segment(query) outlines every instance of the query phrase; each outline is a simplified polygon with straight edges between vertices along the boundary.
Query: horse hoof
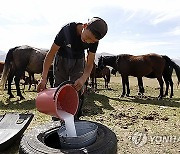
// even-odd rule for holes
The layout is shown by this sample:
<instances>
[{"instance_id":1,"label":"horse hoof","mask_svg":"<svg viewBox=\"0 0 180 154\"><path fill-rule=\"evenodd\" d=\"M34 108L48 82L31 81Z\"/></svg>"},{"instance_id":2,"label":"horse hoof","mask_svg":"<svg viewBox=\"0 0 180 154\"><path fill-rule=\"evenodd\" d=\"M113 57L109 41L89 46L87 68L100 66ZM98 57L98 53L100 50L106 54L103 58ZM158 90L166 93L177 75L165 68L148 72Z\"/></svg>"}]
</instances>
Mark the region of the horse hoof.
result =
<instances>
[{"instance_id":1,"label":"horse hoof","mask_svg":"<svg viewBox=\"0 0 180 154\"><path fill-rule=\"evenodd\" d=\"M122 94L121 97L124 97L126 95Z\"/></svg>"},{"instance_id":2,"label":"horse hoof","mask_svg":"<svg viewBox=\"0 0 180 154\"><path fill-rule=\"evenodd\" d=\"M11 96L10 94L9 99L11 98L15 98L12 94Z\"/></svg>"},{"instance_id":3,"label":"horse hoof","mask_svg":"<svg viewBox=\"0 0 180 154\"><path fill-rule=\"evenodd\" d=\"M128 94L125 95L128 97L130 97L130 95Z\"/></svg>"},{"instance_id":4,"label":"horse hoof","mask_svg":"<svg viewBox=\"0 0 180 154\"><path fill-rule=\"evenodd\" d=\"M138 92L138 94L139 96L144 95L140 92Z\"/></svg>"},{"instance_id":5,"label":"horse hoof","mask_svg":"<svg viewBox=\"0 0 180 154\"><path fill-rule=\"evenodd\" d=\"M20 100L26 99L22 96L20 96Z\"/></svg>"},{"instance_id":6,"label":"horse hoof","mask_svg":"<svg viewBox=\"0 0 180 154\"><path fill-rule=\"evenodd\" d=\"M171 94L170 97L171 98L175 95L173 94Z\"/></svg>"}]
</instances>

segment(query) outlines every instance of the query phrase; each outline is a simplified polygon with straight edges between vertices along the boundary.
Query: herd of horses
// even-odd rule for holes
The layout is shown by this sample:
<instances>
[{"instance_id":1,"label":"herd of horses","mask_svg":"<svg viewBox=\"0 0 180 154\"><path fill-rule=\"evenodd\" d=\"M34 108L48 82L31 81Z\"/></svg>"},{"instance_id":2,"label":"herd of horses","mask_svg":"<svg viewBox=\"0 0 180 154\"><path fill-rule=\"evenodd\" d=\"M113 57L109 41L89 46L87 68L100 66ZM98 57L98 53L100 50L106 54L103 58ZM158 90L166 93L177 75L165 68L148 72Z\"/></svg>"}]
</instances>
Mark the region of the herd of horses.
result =
<instances>
[{"instance_id":1,"label":"herd of horses","mask_svg":"<svg viewBox=\"0 0 180 154\"><path fill-rule=\"evenodd\" d=\"M110 81L111 73L115 74L117 71L121 75L123 88L121 96L130 95L129 80L129 76L137 77L139 89L139 94L143 95L145 91L144 90L143 82L142 77L155 78L158 80L160 88L160 93L157 99L163 99L161 98L168 94L169 85L171 86L171 90L170 97L174 96L173 95L173 86L172 73L174 69L178 79L178 84L180 81L180 67L173 61L169 57L156 54L149 54L137 56L126 54L122 54L115 56L101 56L98 61L98 66L94 62L94 66L90 75L90 80L85 83L90 83L93 88L97 89L97 82L96 78L104 78L105 84L105 88L109 89L108 85ZM17 96L21 98L19 99L24 99L20 89L20 81L25 71L27 71L29 75L30 82L35 81L34 74L38 74L42 73L43 67L43 62L48 51L49 50L36 48L26 45L22 46L18 46L10 49L6 56L5 63L0 63L0 71L2 72L1 81L1 85L3 89L7 81L8 87L8 93L11 99L14 97L11 91L11 84L14 78L14 80L17 92ZM53 64L48 74L49 79L51 87L53 87ZM166 85L166 90L164 95L163 87L164 81ZM112 69L112 73L110 70L109 65Z\"/></svg>"}]
</instances>

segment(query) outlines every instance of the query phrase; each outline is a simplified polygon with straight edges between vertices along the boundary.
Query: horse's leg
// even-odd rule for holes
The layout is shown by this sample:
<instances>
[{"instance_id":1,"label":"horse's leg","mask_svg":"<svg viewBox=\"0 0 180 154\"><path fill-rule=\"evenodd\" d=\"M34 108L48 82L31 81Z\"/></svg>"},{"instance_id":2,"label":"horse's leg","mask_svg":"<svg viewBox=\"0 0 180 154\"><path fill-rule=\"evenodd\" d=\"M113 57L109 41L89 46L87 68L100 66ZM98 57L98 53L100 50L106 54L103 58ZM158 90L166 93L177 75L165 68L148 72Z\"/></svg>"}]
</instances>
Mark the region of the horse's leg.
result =
<instances>
[{"instance_id":1,"label":"horse's leg","mask_svg":"<svg viewBox=\"0 0 180 154\"><path fill-rule=\"evenodd\" d=\"M173 88L173 82L172 78L173 68L171 66L169 69L169 81L171 88L170 98L172 98L173 95L174 97Z\"/></svg>"},{"instance_id":2,"label":"horse's leg","mask_svg":"<svg viewBox=\"0 0 180 154\"><path fill-rule=\"evenodd\" d=\"M20 84L20 79L24 71L17 71L16 74L14 81L15 81L16 88L17 92L17 96L19 96L21 100L24 99L24 98L21 93L20 89L20 85L19 82Z\"/></svg>"},{"instance_id":3,"label":"horse's leg","mask_svg":"<svg viewBox=\"0 0 180 154\"><path fill-rule=\"evenodd\" d=\"M84 86L85 84L85 93L89 92L88 91L88 82L89 78L88 78L85 83Z\"/></svg>"},{"instance_id":4,"label":"horse's leg","mask_svg":"<svg viewBox=\"0 0 180 154\"><path fill-rule=\"evenodd\" d=\"M109 71L107 75L106 74L107 82L107 87L109 90L108 83L109 85L111 74L109 69Z\"/></svg>"},{"instance_id":5,"label":"horse's leg","mask_svg":"<svg viewBox=\"0 0 180 154\"><path fill-rule=\"evenodd\" d=\"M105 83L105 88L107 88L107 80L105 75L104 79Z\"/></svg>"},{"instance_id":6,"label":"horse's leg","mask_svg":"<svg viewBox=\"0 0 180 154\"><path fill-rule=\"evenodd\" d=\"M128 75L125 80L126 80L125 83L126 81L127 91L126 97L127 95L129 98L130 92L129 84L129 80Z\"/></svg>"},{"instance_id":7,"label":"horse's leg","mask_svg":"<svg viewBox=\"0 0 180 154\"><path fill-rule=\"evenodd\" d=\"M95 76L94 80L95 88L97 91L97 78Z\"/></svg>"},{"instance_id":8,"label":"horse's leg","mask_svg":"<svg viewBox=\"0 0 180 154\"><path fill-rule=\"evenodd\" d=\"M158 77L157 76L158 83L159 81L160 89L160 93L158 97L158 99L162 99L163 95L163 83L164 83L162 79L162 76Z\"/></svg>"},{"instance_id":9,"label":"horse's leg","mask_svg":"<svg viewBox=\"0 0 180 154\"><path fill-rule=\"evenodd\" d=\"M8 90L9 98L14 98L14 96L11 91L11 84L13 80L14 74L13 72L10 72L8 76Z\"/></svg>"},{"instance_id":10,"label":"horse's leg","mask_svg":"<svg viewBox=\"0 0 180 154\"><path fill-rule=\"evenodd\" d=\"M91 80L91 86L94 90L94 77L92 77Z\"/></svg>"},{"instance_id":11,"label":"horse's leg","mask_svg":"<svg viewBox=\"0 0 180 154\"><path fill-rule=\"evenodd\" d=\"M23 86L23 90L22 88L24 94L25 92L24 93L25 89L25 77L26 79L25 74L24 72L21 78L23 81L24 79L24 83L22 84Z\"/></svg>"},{"instance_id":12,"label":"horse's leg","mask_svg":"<svg viewBox=\"0 0 180 154\"><path fill-rule=\"evenodd\" d=\"M106 87L108 90L108 80L106 76Z\"/></svg>"},{"instance_id":13,"label":"horse's leg","mask_svg":"<svg viewBox=\"0 0 180 154\"><path fill-rule=\"evenodd\" d=\"M106 75L106 87L108 90L108 80Z\"/></svg>"},{"instance_id":14,"label":"horse's leg","mask_svg":"<svg viewBox=\"0 0 180 154\"><path fill-rule=\"evenodd\" d=\"M28 72L29 76L29 86L28 90L32 89L31 88L31 86L34 81L34 74L32 72L32 74Z\"/></svg>"},{"instance_id":15,"label":"horse's leg","mask_svg":"<svg viewBox=\"0 0 180 154\"><path fill-rule=\"evenodd\" d=\"M138 95L143 95L144 93L144 88L143 84L142 77L137 78L138 80L139 91Z\"/></svg>"},{"instance_id":16,"label":"horse's leg","mask_svg":"<svg viewBox=\"0 0 180 154\"><path fill-rule=\"evenodd\" d=\"M170 77L169 81L171 88L170 98L172 98L173 95L174 97L173 88L173 82L171 77Z\"/></svg>"},{"instance_id":17,"label":"horse's leg","mask_svg":"<svg viewBox=\"0 0 180 154\"><path fill-rule=\"evenodd\" d=\"M164 78L165 84L166 84L166 88L164 96L168 96L169 84L169 79L168 78Z\"/></svg>"},{"instance_id":18,"label":"horse's leg","mask_svg":"<svg viewBox=\"0 0 180 154\"><path fill-rule=\"evenodd\" d=\"M31 83L33 83L30 85L34 84L34 88L36 91L36 85L37 83L35 77L34 78L34 73L31 74L32 79Z\"/></svg>"},{"instance_id":19,"label":"horse's leg","mask_svg":"<svg viewBox=\"0 0 180 154\"><path fill-rule=\"evenodd\" d=\"M126 93L125 89L126 87L125 88L126 84L126 78L125 77L121 75L122 79L122 83L123 89L121 96L122 97L124 97Z\"/></svg>"},{"instance_id":20,"label":"horse's leg","mask_svg":"<svg viewBox=\"0 0 180 154\"><path fill-rule=\"evenodd\" d=\"M54 86L54 75L52 70L49 71L47 77L48 75L48 78L51 88L55 87Z\"/></svg>"},{"instance_id":21,"label":"horse's leg","mask_svg":"<svg viewBox=\"0 0 180 154\"><path fill-rule=\"evenodd\" d=\"M173 93L173 85L172 76L173 68L172 67L168 67L166 66L163 73L163 77L166 84L166 87L165 96L168 96L169 84L171 88L170 95L170 97L171 99L174 94Z\"/></svg>"}]
</instances>

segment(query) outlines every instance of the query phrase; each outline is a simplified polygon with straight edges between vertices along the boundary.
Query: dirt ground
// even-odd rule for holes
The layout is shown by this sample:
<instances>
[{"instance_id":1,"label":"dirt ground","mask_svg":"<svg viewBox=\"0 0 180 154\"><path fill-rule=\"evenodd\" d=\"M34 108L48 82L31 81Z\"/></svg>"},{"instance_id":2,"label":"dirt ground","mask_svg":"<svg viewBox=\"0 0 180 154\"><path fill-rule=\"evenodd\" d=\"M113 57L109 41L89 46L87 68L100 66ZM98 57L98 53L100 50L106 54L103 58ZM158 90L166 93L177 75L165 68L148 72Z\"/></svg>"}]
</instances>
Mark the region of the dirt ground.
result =
<instances>
[{"instance_id":1,"label":"dirt ground","mask_svg":"<svg viewBox=\"0 0 180 154\"><path fill-rule=\"evenodd\" d=\"M108 91L103 90L104 85L99 86L98 90L93 96L92 101L84 108L88 110L88 106L90 107L94 102L97 109L93 115L85 117L89 119L100 122L112 129L115 132L118 139L118 154L125 153L133 154L137 153L148 154L160 154L171 153L173 154L180 153L180 100L180 92L177 88L177 79L173 77L174 83L174 96L171 100L169 97L164 98L161 100L156 100L159 93L159 87L158 83L156 79L151 79L143 78L146 93L144 94L147 96L142 98L137 95L138 90L137 83L137 79L133 77L130 77L130 81L131 97L120 97L122 91L121 82L121 78L116 77L112 77L110 87L113 89ZM91 95L86 99L90 99Z\"/></svg>"},{"instance_id":2,"label":"dirt ground","mask_svg":"<svg viewBox=\"0 0 180 154\"><path fill-rule=\"evenodd\" d=\"M98 88L95 92L91 91L85 94L85 102L83 108L83 115L80 119L85 120L94 121L102 124L106 126L113 131L116 135L118 141L117 144L117 154L135 154L139 153L144 154L175 154L180 153L180 91L176 85L177 81L176 77L173 77L174 85L174 97L172 98L166 97L161 100L158 100L157 97L159 94L159 87L158 82L154 79L150 79L144 78L145 97L141 97L137 95L138 89L137 82L137 78L130 77L130 88L131 90L130 97L120 97L122 91L121 78L112 76L109 86L110 89L104 89L104 83L103 79L98 79ZM26 90L24 95L26 99L22 101L20 101L16 98L9 100L6 90L0 97L0 113L2 114L6 112L30 112L35 115L33 119L26 132L30 129L32 129L36 126L50 121L51 117L47 115L41 113L36 109L35 104L35 99L38 94L34 91L30 91ZM13 145L6 151L1 154L18 154L19 141Z\"/></svg>"}]
</instances>

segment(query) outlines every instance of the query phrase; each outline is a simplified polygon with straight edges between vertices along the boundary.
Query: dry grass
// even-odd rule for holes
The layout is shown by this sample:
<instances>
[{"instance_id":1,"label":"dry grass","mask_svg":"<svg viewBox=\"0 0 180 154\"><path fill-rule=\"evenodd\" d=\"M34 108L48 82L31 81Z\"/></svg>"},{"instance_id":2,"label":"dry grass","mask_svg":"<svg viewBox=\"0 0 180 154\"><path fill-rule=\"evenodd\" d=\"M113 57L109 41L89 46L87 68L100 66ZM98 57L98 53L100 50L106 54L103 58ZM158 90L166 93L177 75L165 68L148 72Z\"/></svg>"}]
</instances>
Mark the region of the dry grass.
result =
<instances>
[{"instance_id":1,"label":"dry grass","mask_svg":"<svg viewBox=\"0 0 180 154\"><path fill-rule=\"evenodd\" d=\"M171 99L167 97L162 100L156 100L159 93L158 84L155 79L150 79L144 78L144 82L147 98L141 98L137 96L138 87L136 78L131 77L130 80L131 97L126 97L122 98L120 97L122 90L121 81L121 77L112 77L111 80L110 86L112 90L108 90L104 89L104 83L102 79L98 79L98 89L96 92L92 92L86 95L85 103L83 109L84 115L81 119L99 122L108 127L114 132L115 132L118 140L118 153L138 153L147 154L156 153L160 154L169 153L175 154L180 152L180 120L180 92L175 85L174 90L174 97ZM17 101L17 98L10 100L9 101L5 91L3 95L1 95L0 102L0 113L11 112L29 112L34 113L35 116L28 129L32 129L33 127L49 121L51 118L50 116L40 113L36 110L35 103L36 92L31 92L25 91L26 95L25 94L26 100L21 101ZM146 144L139 146L142 144L135 145L132 141L132 139L138 139L133 137L133 134L138 131L146 133L148 138ZM7 151L4 153L11 154L18 153L18 142L14 145ZM169 140L160 140L165 136L174 136L179 137L179 140L173 142ZM176 83L177 79L173 77L174 83Z\"/></svg>"}]
</instances>

